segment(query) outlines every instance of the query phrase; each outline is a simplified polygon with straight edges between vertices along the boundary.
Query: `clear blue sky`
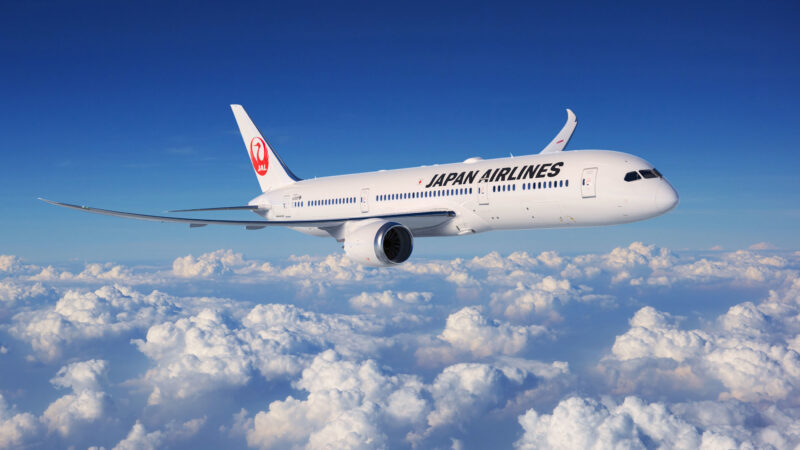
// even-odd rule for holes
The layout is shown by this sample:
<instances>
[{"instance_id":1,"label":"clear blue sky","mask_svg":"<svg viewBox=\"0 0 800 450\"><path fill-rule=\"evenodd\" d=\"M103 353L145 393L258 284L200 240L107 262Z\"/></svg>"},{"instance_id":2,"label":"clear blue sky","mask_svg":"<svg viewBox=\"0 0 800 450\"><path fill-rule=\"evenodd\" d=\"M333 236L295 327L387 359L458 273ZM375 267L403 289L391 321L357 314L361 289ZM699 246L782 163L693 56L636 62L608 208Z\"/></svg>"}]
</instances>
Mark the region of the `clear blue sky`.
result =
<instances>
[{"instance_id":1,"label":"clear blue sky","mask_svg":"<svg viewBox=\"0 0 800 450\"><path fill-rule=\"evenodd\" d=\"M3 2L0 6L0 156L0 251L32 260L155 260L227 247L258 257L338 251L335 242L281 230L247 231L222 227L191 230L180 225L139 222L81 214L36 202L38 196L116 209L153 212L174 208L242 204L259 192L228 104L241 102L295 173L307 177L457 161L473 156L494 157L538 152L562 126L567 106L577 113L580 124L569 148L608 148L634 153L654 163L682 194L680 207L666 216L638 224L605 228L494 233L467 238L420 240L417 255L468 255L519 250L600 251L639 240L679 249L738 248L766 240L783 249L800 249L796 228L800 213L797 143L800 133L797 109L800 74L800 7L796 2L620 3L602 5L556 2L552 4L327 2L198 3L194 2L80 2Z\"/></svg>"}]
</instances>

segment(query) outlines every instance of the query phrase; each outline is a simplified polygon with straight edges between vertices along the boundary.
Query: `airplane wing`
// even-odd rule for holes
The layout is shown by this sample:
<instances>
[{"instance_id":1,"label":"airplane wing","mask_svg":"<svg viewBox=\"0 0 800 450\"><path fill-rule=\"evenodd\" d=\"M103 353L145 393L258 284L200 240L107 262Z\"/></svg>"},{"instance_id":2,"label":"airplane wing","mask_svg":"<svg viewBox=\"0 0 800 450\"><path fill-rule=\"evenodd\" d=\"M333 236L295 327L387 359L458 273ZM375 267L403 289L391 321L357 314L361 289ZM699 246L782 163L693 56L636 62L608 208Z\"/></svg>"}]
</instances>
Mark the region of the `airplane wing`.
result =
<instances>
[{"instance_id":1,"label":"airplane wing","mask_svg":"<svg viewBox=\"0 0 800 450\"><path fill-rule=\"evenodd\" d=\"M569 109L567 109L568 118L565 124L559 133L540 153L541 154L555 153L558 152L563 151L570 139L577 125L577 120L575 114Z\"/></svg>"},{"instance_id":2,"label":"airplane wing","mask_svg":"<svg viewBox=\"0 0 800 450\"><path fill-rule=\"evenodd\" d=\"M376 215L338 218L323 220L273 220L269 221L263 220L250 221L238 220L202 219L150 215L109 210L65 203L39 198L39 200L54 205L92 213L134 219L161 222L172 222L189 224L192 228L210 225L222 225L243 226L250 230L259 229L271 226L306 227L317 227L321 228L337 226L352 220L375 219L410 221L415 224L412 228L425 227L431 227L441 224L455 216L455 212L447 210L437 210L417 212L399 213L387 215Z\"/></svg>"}]
</instances>

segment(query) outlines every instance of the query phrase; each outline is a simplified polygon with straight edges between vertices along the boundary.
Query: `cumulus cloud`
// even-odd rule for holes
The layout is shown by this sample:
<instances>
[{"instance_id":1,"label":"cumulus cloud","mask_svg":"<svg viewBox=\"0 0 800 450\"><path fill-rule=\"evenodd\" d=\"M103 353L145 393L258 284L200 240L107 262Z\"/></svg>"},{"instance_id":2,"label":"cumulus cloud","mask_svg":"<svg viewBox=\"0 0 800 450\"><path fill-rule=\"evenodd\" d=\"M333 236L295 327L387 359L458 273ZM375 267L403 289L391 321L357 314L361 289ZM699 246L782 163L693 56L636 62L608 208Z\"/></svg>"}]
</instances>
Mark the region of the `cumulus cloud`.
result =
<instances>
[{"instance_id":1,"label":"cumulus cloud","mask_svg":"<svg viewBox=\"0 0 800 450\"><path fill-rule=\"evenodd\" d=\"M390 271L364 268L339 255L294 257L269 264L226 250L179 258L157 267L127 266L106 262L89 263L71 273L58 267L30 265L13 256L0 257L0 354L5 368L0 405L0 446L23 446L35 439L49 447L102 443L109 448L186 447L201 429L219 445L229 437L256 447L456 447L474 442L497 446L559 447L560 432L603 445L658 447L791 448L798 445L800 318L800 253L748 250L694 254L634 242L605 253L570 256L555 252L502 254L495 252L469 259L417 260ZM116 387L106 387L107 360L113 361ZM494 430L512 430L520 415L519 435ZM206 418L196 418L197 409L215 411ZM56 374L49 384L36 373ZM10 398L31 414L5 404ZM132 285L148 286L139 293Z\"/></svg>"},{"instance_id":2,"label":"cumulus cloud","mask_svg":"<svg viewBox=\"0 0 800 450\"><path fill-rule=\"evenodd\" d=\"M196 258L191 255L175 259L173 263L173 272L176 276L189 278L198 277L206 277L231 272L234 268L245 266L245 262L242 255L229 250L218 250L216 251L204 254Z\"/></svg>"},{"instance_id":3,"label":"cumulus cloud","mask_svg":"<svg viewBox=\"0 0 800 450\"><path fill-rule=\"evenodd\" d=\"M539 414L533 408L518 418L525 434L514 444L517 449L624 448L678 448L685 449L750 448L768 446L779 448L792 448L800 442L800 434L797 427L779 428L784 423L781 417L771 418L769 413L758 417L760 423L755 430L747 430L744 419L756 419L753 414L743 415L741 404L700 402L677 405L674 412L664 404L658 402L648 403L636 397L628 397L620 404L616 404L609 399L599 402L590 398L572 397L560 402L550 414Z\"/></svg>"},{"instance_id":4,"label":"cumulus cloud","mask_svg":"<svg viewBox=\"0 0 800 450\"><path fill-rule=\"evenodd\" d=\"M299 400L291 396L285 400L272 402L268 410L257 413L250 428L247 432L248 445L264 448L301 445L311 448L327 448L344 447L348 448L379 447L385 445L387 438L380 425L394 422L398 424L411 424L420 422L429 407L420 394L422 383L417 377L412 376L384 374L372 359L361 362L344 361L331 349L317 356L295 384L297 388L308 392L307 400Z\"/></svg>"},{"instance_id":5,"label":"cumulus cloud","mask_svg":"<svg viewBox=\"0 0 800 450\"><path fill-rule=\"evenodd\" d=\"M354 356L373 353L386 344L385 339L370 335L380 331L382 327L378 320L356 316L314 314L290 305L256 305L240 320L206 308L195 315L161 323L150 327L144 340L138 339L133 341L140 351L158 364L148 370L143 380L154 387L149 401L152 405L160 403L166 398L184 398L222 386L240 386L246 384L256 372L268 379L296 374L307 364L317 352L330 347L343 355Z\"/></svg>"},{"instance_id":6,"label":"cumulus cloud","mask_svg":"<svg viewBox=\"0 0 800 450\"><path fill-rule=\"evenodd\" d=\"M105 372L107 368L107 362L102 360L89 360L70 364L60 369L56 377L51 380L52 385L65 388L71 388L74 392L58 399L50 405L43 413L42 420L50 431L55 431L64 436L69 435L77 424L92 422L102 417L109 397L100 389L100 378Z\"/></svg>"},{"instance_id":7,"label":"cumulus cloud","mask_svg":"<svg viewBox=\"0 0 800 450\"><path fill-rule=\"evenodd\" d=\"M178 441L186 439L195 435L204 424L207 418L203 417L190 420L180 424L173 421L167 424L164 430L159 430L148 432L144 425L138 419L133 426L126 437L113 447L114 450L145 450L163 448L168 444L174 444Z\"/></svg>"},{"instance_id":8,"label":"cumulus cloud","mask_svg":"<svg viewBox=\"0 0 800 450\"><path fill-rule=\"evenodd\" d=\"M2 280L0 283L0 302L13 303L19 300L34 297L45 295L49 292L41 283L27 284L22 284L17 282Z\"/></svg>"},{"instance_id":9,"label":"cumulus cloud","mask_svg":"<svg viewBox=\"0 0 800 450\"><path fill-rule=\"evenodd\" d=\"M449 315L444 329L436 340L428 341L416 351L416 355L422 363L429 365L452 362L462 353L470 354L474 357L479 358L500 355L513 355L523 351L526 347L530 338L546 333L547 329L539 325L521 326L513 325L507 322L493 321L484 317L480 307L465 307ZM442 343L447 345L438 345Z\"/></svg>"},{"instance_id":10,"label":"cumulus cloud","mask_svg":"<svg viewBox=\"0 0 800 450\"><path fill-rule=\"evenodd\" d=\"M9 448L21 446L26 441L34 437L39 429L39 424L37 418L29 413L14 413L13 409L9 408L4 397L0 393L0 447L5 448Z\"/></svg>"},{"instance_id":11,"label":"cumulus cloud","mask_svg":"<svg viewBox=\"0 0 800 450\"><path fill-rule=\"evenodd\" d=\"M631 329L616 338L611 354L600 364L603 370L619 371L616 382L626 384L631 388L640 382L657 379L659 377L640 377L643 372L660 371L660 376L665 374L658 360L665 359L680 363L672 367L675 378L688 377L695 379L709 378L718 381L724 388L719 398L734 398L744 401L778 401L796 399L800 393L800 354L792 347L800 329L797 318L800 313L800 279L794 279L791 284L780 292L772 291L768 299L757 305L750 302L735 305L704 330L682 330L678 325L676 319L651 307L641 308L630 321ZM628 377L634 373L638 382ZM617 364L632 361L638 364Z\"/></svg>"},{"instance_id":12,"label":"cumulus cloud","mask_svg":"<svg viewBox=\"0 0 800 450\"><path fill-rule=\"evenodd\" d=\"M94 291L68 290L58 300L55 305L21 312L14 316L14 322L10 329L11 333L18 338L29 342L43 360L53 360L59 357L64 346L74 341L98 338L103 336L116 335L135 329L146 328L152 324L179 313L186 306L190 312L200 306L221 303L213 299L197 299L193 302L185 302L158 291L154 291L146 295L120 285L104 286Z\"/></svg>"},{"instance_id":13,"label":"cumulus cloud","mask_svg":"<svg viewBox=\"0 0 800 450\"><path fill-rule=\"evenodd\" d=\"M563 279L558 279L551 276L546 276L539 281L532 283L518 282L514 288L498 292L492 293L490 304L494 311L511 319L523 319L532 314L552 315L556 302L566 302L572 294L570 281Z\"/></svg>"},{"instance_id":14,"label":"cumulus cloud","mask_svg":"<svg viewBox=\"0 0 800 450\"><path fill-rule=\"evenodd\" d=\"M220 384L233 385L243 385L250 379L252 360L243 342L229 329L222 316L217 312L207 309L194 316L152 326L147 332L146 339L133 341L142 353L160 364L148 370L144 378L155 387L149 399L149 404L159 404L165 396L183 398L195 393L207 390Z\"/></svg>"},{"instance_id":15,"label":"cumulus cloud","mask_svg":"<svg viewBox=\"0 0 800 450\"><path fill-rule=\"evenodd\" d=\"M776 246L771 243L767 242L759 242L748 247L749 250L761 251L762 250L776 250L777 248Z\"/></svg>"},{"instance_id":16,"label":"cumulus cloud","mask_svg":"<svg viewBox=\"0 0 800 450\"><path fill-rule=\"evenodd\" d=\"M392 311L408 309L412 307L425 309L432 298L432 293L428 292L394 292L390 290L386 290L381 292L363 292L356 296L350 298L349 302L352 307L358 310L366 312L376 312L382 310L392 310Z\"/></svg>"},{"instance_id":17,"label":"cumulus cloud","mask_svg":"<svg viewBox=\"0 0 800 450\"><path fill-rule=\"evenodd\" d=\"M382 447L392 440L404 436L411 444L417 444L436 429L473 420L489 410L503 406L515 392L505 390L509 384L521 390L526 382L563 376L567 370L563 363L552 366L540 363L505 361L497 365L470 363L457 364L445 368L430 385L424 384L418 376L403 374L388 375L372 360L357 362L344 360L331 349L319 354L303 372L295 387L308 393L304 401L292 396L270 403L268 410L257 413L252 421L246 423L247 442L250 446L262 448L304 446L311 448L346 448ZM244 422L240 416L237 421Z\"/></svg>"}]
</instances>

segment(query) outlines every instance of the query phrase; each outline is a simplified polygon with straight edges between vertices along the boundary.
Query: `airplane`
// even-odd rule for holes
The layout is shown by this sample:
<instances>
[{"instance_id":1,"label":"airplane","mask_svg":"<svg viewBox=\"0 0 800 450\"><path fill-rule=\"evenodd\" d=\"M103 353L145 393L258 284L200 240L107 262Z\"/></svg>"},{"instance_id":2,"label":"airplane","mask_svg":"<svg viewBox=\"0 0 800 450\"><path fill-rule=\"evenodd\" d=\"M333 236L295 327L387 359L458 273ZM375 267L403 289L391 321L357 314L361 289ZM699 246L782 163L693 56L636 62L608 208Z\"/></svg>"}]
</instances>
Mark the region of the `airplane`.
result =
<instances>
[{"instance_id":1,"label":"airplane","mask_svg":"<svg viewBox=\"0 0 800 450\"><path fill-rule=\"evenodd\" d=\"M413 250L415 237L458 236L497 230L582 227L621 224L653 218L674 209L680 201L677 192L654 166L641 158L627 153L603 150L564 150L578 124L575 114L567 108L567 121L556 137L538 154L484 160L480 157L469 157L464 162L307 179L301 179L292 172L257 128L241 105L230 105L262 192L245 205L173 210L169 213L208 211L250 210L264 219L253 221L175 217L115 211L40 199L50 204L98 214L151 221L186 223L192 228L210 225L232 225L254 230L275 226L284 226L310 235L334 238L343 245L345 256L363 265L379 267L395 266L408 260Z\"/></svg>"}]
</instances>

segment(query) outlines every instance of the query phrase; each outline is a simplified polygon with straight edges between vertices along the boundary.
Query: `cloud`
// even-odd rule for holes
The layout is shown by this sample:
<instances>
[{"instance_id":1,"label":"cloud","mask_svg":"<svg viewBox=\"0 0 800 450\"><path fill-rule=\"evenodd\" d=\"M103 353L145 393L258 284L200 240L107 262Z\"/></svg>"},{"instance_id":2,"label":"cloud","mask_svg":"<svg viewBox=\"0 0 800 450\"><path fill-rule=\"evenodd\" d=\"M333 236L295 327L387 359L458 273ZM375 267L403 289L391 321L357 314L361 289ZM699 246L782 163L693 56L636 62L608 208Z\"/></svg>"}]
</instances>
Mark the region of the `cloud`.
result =
<instances>
[{"instance_id":1,"label":"cloud","mask_svg":"<svg viewBox=\"0 0 800 450\"><path fill-rule=\"evenodd\" d=\"M22 444L36 435L39 429L39 424L37 418L33 415L29 413L20 413L14 414L13 410L9 408L4 397L0 393L0 447L7 448L22 446Z\"/></svg>"},{"instance_id":2,"label":"cloud","mask_svg":"<svg viewBox=\"0 0 800 450\"><path fill-rule=\"evenodd\" d=\"M147 332L145 340L138 339L133 341L140 351L158 363L145 374L144 379L155 387L147 403L154 404L161 403L165 397L185 398L221 385L244 385L251 377L252 357L239 337L229 328L220 314L210 309L205 309L194 316L152 326Z\"/></svg>"},{"instance_id":3,"label":"cloud","mask_svg":"<svg viewBox=\"0 0 800 450\"><path fill-rule=\"evenodd\" d=\"M163 439L163 433L160 431L156 431L148 433L143 425L138 420L132 428L126 438L113 447L114 450L147 450L161 448Z\"/></svg>"},{"instance_id":4,"label":"cloud","mask_svg":"<svg viewBox=\"0 0 800 450\"><path fill-rule=\"evenodd\" d=\"M173 263L172 270L176 276L188 278L203 277L209 277L213 275L220 275L231 271L237 267L241 267L246 265L242 255L229 250L218 250L213 252L207 253L195 258L191 255L175 259Z\"/></svg>"},{"instance_id":5,"label":"cloud","mask_svg":"<svg viewBox=\"0 0 800 450\"><path fill-rule=\"evenodd\" d=\"M432 365L437 361L446 363L454 361L460 353L470 354L477 358L484 358L494 355L513 355L523 351L526 347L530 338L546 333L547 329L539 325L521 326L512 325L506 322L492 321L488 320L482 315L481 307L465 307L449 315L444 329L437 339L426 343L417 350L416 354L420 361L427 365Z\"/></svg>"},{"instance_id":6,"label":"cloud","mask_svg":"<svg viewBox=\"0 0 800 450\"><path fill-rule=\"evenodd\" d=\"M429 292L394 292L390 290L386 290L381 292L363 292L356 296L350 298L349 303L355 309L366 312L375 312L383 310L404 310L413 307L425 309L432 298L433 294Z\"/></svg>"},{"instance_id":7,"label":"cloud","mask_svg":"<svg viewBox=\"0 0 800 450\"><path fill-rule=\"evenodd\" d=\"M188 306L187 314L201 306L216 305L226 302L212 299L196 299L192 302L184 301L158 291L154 291L146 295L120 285L102 286L94 291L68 290L58 299L55 305L21 312L15 315L10 330L14 336L30 343L42 359L52 361L59 357L64 347L75 341L91 339L128 332L134 329L142 329L169 317L183 313L183 308Z\"/></svg>"},{"instance_id":8,"label":"cloud","mask_svg":"<svg viewBox=\"0 0 800 450\"><path fill-rule=\"evenodd\" d=\"M383 329L378 319L332 314L314 314L290 305L269 304L255 306L242 318L229 317L208 308L195 315L151 326L144 339L133 340L139 350L157 364L143 376L143 381L154 387L149 403L157 404L168 398L185 398L223 386L241 386L246 384L256 372L268 379L292 375L300 372L319 351L330 348L350 357L373 353L387 344L385 339L370 335Z\"/></svg>"},{"instance_id":9,"label":"cloud","mask_svg":"<svg viewBox=\"0 0 800 450\"><path fill-rule=\"evenodd\" d=\"M563 255L555 252L502 254L495 252L469 259L419 260L390 271L362 268L341 255L301 256L268 263L227 250L177 258L158 266L128 266L103 262L88 263L71 272L57 266L35 266L9 255L0 258L0 357L7 370L0 385L0 445L84 446L88 445L186 448L198 445L276 447L447 447L473 443L508 448L515 441L557 446L560 429L599 443L652 447L708 446L793 448L798 445L800 318L800 253L744 250L696 254L636 242L599 254ZM11 399L28 413L5 405ZM197 410L210 411L208 417L197 418Z\"/></svg>"},{"instance_id":10,"label":"cloud","mask_svg":"<svg viewBox=\"0 0 800 450\"><path fill-rule=\"evenodd\" d=\"M104 374L107 368L107 361L94 360L73 363L61 368L56 377L51 380L52 384L58 387L71 388L74 392L58 399L47 407L42 416L42 420L50 431L56 431L63 436L69 435L75 426L79 424L92 422L103 417L109 398L100 388L99 378Z\"/></svg>"},{"instance_id":11,"label":"cloud","mask_svg":"<svg viewBox=\"0 0 800 450\"><path fill-rule=\"evenodd\" d=\"M257 413L247 434L247 441L250 446L265 448L301 445L311 448L327 448L344 447L348 448L381 447L387 442L387 437L380 427L390 421L396 425L419 423L429 407L421 396L422 383L417 377L401 375L385 375L371 359L360 363L342 360L333 350L327 350L316 357L295 384L297 388L308 392L306 400L299 400L291 396L281 401L271 402L268 410Z\"/></svg>"},{"instance_id":12,"label":"cloud","mask_svg":"<svg viewBox=\"0 0 800 450\"><path fill-rule=\"evenodd\" d=\"M174 444L180 441L194 436L205 423L206 417L189 420L181 424L174 422L167 423L164 430L159 430L148 432L141 422L138 419L125 438L112 448L115 450L140 450L164 448L168 444Z\"/></svg>"},{"instance_id":13,"label":"cloud","mask_svg":"<svg viewBox=\"0 0 800 450\"><path fill-rule=\"evenodd\" d=\"M573 294L570 282L565 279L558 279L551 276L546 276L537 282L529 283L518 282L514 288L498 292L492 293L490 304L493 311L510 319L523 319L533 314L553 316L553 310L557 302L565 303Z\"/></svg>"},{"instance_id":14,"label":"cloud","mask_svg":"<svg viewBox=\"0 0 800 450\"><path fill-rule=\"evenodd\" d=\"M782 291L772 291L768 299L757 305L749 302L734 305L704 330L681 330L674 317L650 307L641 308L630 321L631 329L617 337L611 352L600 364L601 370L615 374L617 386L627 385L629 389L665 376L677 379L688 377L693 380L712 379L718 381L724 388L719 397L753 402L797 399L800 394L800 355L793 347L796 337L800 332L800 324L796 318L800 315L800 278L796 278ZM665 371L660 358L678 363Z\"/></svg>"},{"instance_id":15,"label":"cloud","mask_svg":"<svg viewBox=\"0 0 800 450\"><path fill-rule=\"evenodd\" d=\"M748 247L749 250L761 251L764 250L776 250L777 248L776 246L768 242L759 242Z\"/></svg>"},{"instance_id":16,"label":"cloud","mask_svg":"<svg viewBox=\"0 0 800 450\"><path fill-rule=\"evenodd\" d=\"M23 284L13 281L2 280L0 283L0 302L6 302L7 304L14 303L19 300L35 297L42 296L48 293L48 291L41 283L29 284Z\"/></svg>"},{"instance_id":17,"label":"cloud","mask_svg":"<svg viewBox=\"0 0 800 450\"><path fill-rule=\"evenodd\" d=\"M620 404L616 404L608 399L599 402L590 398L573 397L560 401L551 414L540 414L532 409L519 417L519 422L525 433L515 444L515 448L523 449L618 448L683 448L687 449L748 448L772 445L778 448L790 448L800 443L800 433L797 427L780 428L785 424L785 417L747 412L747 407L737 403L696 402L676 405L673 410L663 403L648 403L631 395ZM758 420L757 430L751 430L746 427L746 420Z\"/></svg>"}]
</instances>

